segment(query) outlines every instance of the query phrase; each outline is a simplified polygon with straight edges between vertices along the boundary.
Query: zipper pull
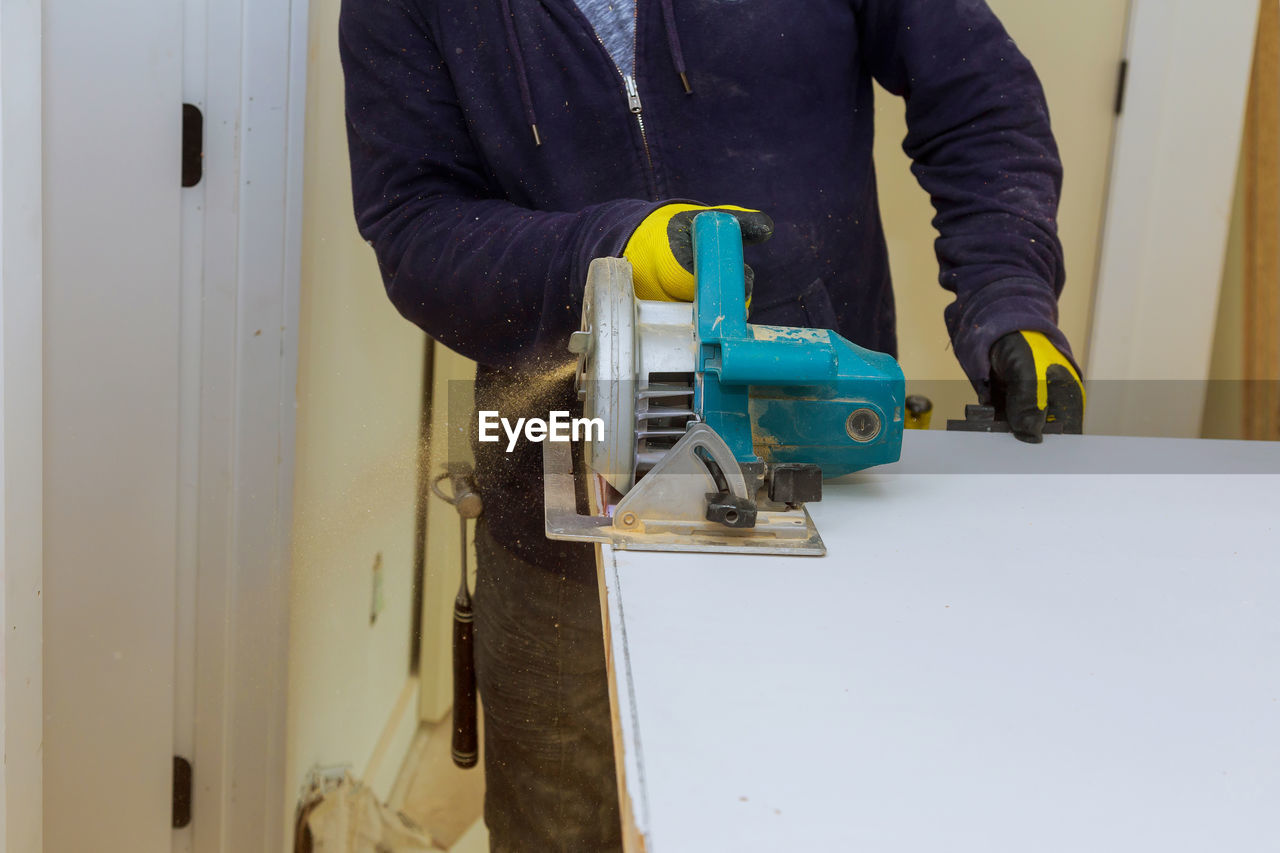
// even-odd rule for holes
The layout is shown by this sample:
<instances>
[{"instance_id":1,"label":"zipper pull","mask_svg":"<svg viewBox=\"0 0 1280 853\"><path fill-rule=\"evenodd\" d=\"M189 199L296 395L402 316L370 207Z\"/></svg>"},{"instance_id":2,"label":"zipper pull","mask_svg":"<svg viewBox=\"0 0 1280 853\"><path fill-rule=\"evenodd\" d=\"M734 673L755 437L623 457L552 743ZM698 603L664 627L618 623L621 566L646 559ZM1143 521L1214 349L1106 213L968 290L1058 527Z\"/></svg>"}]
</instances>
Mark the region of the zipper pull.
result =
<instances>
[{"instance_id":1,"label":"zipper pull","mask_svg":"<svg viewBox=\"0 0 1280 853\"><path fill-rule=\"evenodd\" d=\"M636 81L631 75L626 75L624 80L630 111L634 114L639 115L642 110L641 101L638 92Z\"/></svg>"}]
</instances>

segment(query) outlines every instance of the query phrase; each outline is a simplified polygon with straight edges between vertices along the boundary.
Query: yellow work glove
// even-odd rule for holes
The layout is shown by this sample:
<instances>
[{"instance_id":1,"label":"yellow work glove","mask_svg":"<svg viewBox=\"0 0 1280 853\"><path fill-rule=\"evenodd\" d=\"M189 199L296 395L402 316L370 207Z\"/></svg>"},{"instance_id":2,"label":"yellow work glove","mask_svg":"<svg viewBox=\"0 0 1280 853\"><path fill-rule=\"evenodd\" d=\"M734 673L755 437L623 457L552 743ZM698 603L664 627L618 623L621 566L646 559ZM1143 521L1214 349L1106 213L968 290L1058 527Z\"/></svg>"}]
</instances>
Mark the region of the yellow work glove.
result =
<instances>
[{"instance_id":1,"label":"yellow work glove","mask_svg":"<svg viewBox=\"0 0 1280 853\"><path fill-rule=\"evenodd\" d=\"M1070 360L1053 345L1045 335L1039 332L1019 331L1002 336L992 347L990 354L992 373L992 401L998 413L1002 409L1015 437L1029 443L1041 443L1046 422L1062 422L1064 433L1077 434L1082 432L1086 395L1080 376Z\"/></svg>"},{"instance_id":2,"label":"yellow work glove","mask_svg":"<svg viewBox=\"0 0 1280 853\"><path fill-rule=\"evenodd\" d=\"M642 220L627 242L622 256L632 264L635 295L638 299L661 301L693 301L695 292L692 240L692 221L697 214L713 210L730 213L738 219L745 244L763 243L773 235L773 221L762 212L731 205L709 206L679 203L671 203L659 207ZM749 299L754 273L747 266L745 287Z\"/></svg>"}]
</instances>

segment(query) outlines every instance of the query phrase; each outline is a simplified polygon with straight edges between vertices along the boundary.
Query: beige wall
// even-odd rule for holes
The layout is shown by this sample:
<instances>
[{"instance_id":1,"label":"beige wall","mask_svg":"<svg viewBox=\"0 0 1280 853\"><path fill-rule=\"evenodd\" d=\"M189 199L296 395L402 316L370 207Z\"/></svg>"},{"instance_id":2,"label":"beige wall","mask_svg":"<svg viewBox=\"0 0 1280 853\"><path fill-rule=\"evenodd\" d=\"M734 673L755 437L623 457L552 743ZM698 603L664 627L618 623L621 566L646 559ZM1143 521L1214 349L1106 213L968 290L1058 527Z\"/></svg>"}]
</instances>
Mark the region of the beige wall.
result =
<instances>
[{"instance_id":1,"label":"beige wall","mask_svg":"<svg viewBox=\"0 0 1280 853\"><path fill-rule=\"evenodd\" d=\"M425 562L420 671L421 687L419 713L423 720L434 722L441 720L452 707L452 607L459 587L461 552L461 538L458 515L452 506L432 495L428 508L426 539L429 544ZM449 461L466 462L471 460L466 438L473 410L472 401L475 363L441 345L434 346L430 460L431 470L438 475ZM474 591L474 526L473 522L468 528L470 585Z\"/></svg>"},{"instance_id":2,"label":"beige wall","mask_svg":"<svg viewBox=\"0 0 1280 853\"><path fill-rule=\"evenodd\" d=\"M1061 325L1077 354L1085 354L1097 263L1099 238L1114 125L1113 106L1128 6L1124 0L988 0L1022 50L1033 62L1044 84L1054 128L1064 161L1065 177L1059 223L1066 254L1067 283L1061 303ZM900 147L906 131L902 101L878 90L876 156L882 204L899 307L900 359L912 390L928 394L935 402L934 428L945 426L945 416L959 417L964 403L975 399L950 349L942 314L952 297L937 284L938 270L933 248L932 206L908 170L909 162Z\"/></svg>"},{"instance_id":3,"label":"beige wall","mask_svg":"<svg viewBox=\"0 0 1280 853\"><path fill-rule=\"evenodd\" d=\"M315 764L350 764L361 775L407 681L409 662L416 453L424 336L396 313L382 290L373 255L354 229L344 131L342 82L335 39L339 0L311 0L307 108L303 252L290 643L287 804L291 812L307 770ZM380 557L384 608L371 625L374 567Z\"/></svg>"},{"instance_id":4,"label":"beige wall","mask_svg":"<svg viewBox=\"0 0 1280 853\"><path fill-rule=\"evenodd\" d=\"M1202 427L1202 437L1217 439L1240 439L1244 438L1243 421L1244 409L1243 386L1240 381L1244 374L1245 364L1243 341L1245 310L1245 230L1246 224L1245 189L1242 170L1238 176L1230 230L1228 240L1210 370L1210 384L1207 392Z\"/></svg>"}]
</instances>

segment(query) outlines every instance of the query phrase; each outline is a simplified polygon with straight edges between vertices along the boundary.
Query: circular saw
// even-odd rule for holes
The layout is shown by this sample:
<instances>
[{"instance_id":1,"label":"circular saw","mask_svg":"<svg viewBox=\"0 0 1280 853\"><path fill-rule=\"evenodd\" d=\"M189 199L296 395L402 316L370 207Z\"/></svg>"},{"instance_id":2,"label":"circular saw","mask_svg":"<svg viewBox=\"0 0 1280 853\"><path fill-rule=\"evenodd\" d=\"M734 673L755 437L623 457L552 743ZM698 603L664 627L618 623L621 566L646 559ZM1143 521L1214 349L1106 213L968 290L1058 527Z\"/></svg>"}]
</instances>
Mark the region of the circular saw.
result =
<instances>
[{"instance_id":1,"label":"circular saw","mask_svg":"<svg viewBox=\"0 0 1280 853\"><path fill-rule=\"evenodd\" d=\"M693 220L695 300L689 303L636 300L628 261L606 257L591 263L585 288L581 329L570 338L570 350L578 355L576 386L586 417L603 423L602 435L584 445L575 471L573 444L544 444L546 531L549 538L601 542L632 549L800 554L824 554L825 549L805 505L821 499L822 481L897 460L901 451L905 381L894 358L856 346L830 330L748 324L741 234L735 217L708 211ZM579 506L578 480L584 480L587 507Z\"/></svg>"}]
</instances>

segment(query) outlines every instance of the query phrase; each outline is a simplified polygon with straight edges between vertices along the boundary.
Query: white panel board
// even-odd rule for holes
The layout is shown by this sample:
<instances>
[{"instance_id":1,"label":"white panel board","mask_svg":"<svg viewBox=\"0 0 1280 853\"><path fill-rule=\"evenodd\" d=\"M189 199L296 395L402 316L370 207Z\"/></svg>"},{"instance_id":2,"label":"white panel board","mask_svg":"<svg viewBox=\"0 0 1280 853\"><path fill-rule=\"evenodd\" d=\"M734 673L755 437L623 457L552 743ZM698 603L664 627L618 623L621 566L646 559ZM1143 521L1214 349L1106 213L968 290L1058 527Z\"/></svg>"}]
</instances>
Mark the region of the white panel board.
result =
<instances>
[{"instance_id":1,"label":"white panel board","mask_svg":"<svg viewBox=\"0 0 1280 853\"><path fill-rule=\"evenodd\" d=\"M1093 385L1087 427L1092 433L1199 436L1233 196L1258 7L1256 0L1225 0L1209 4L1197 0L1133 0L1128 48L1129 72L1124 111L1119 120L1086 372ZM1180 379L1174 392L1160 383Z\"/></svg>"},{"instance_id":2,"label":"white panel board","mask_svg":"<svg viewBox=\"0 0 1280 853\"><path fill-rule=\"evenodd\" d=\"M603 551L627 782L646 853L716 850L1038 851L1269 850L1275 840L1275 804L1280 798L1280 512L1280 445L1084 437L1049 439L1041 448L1018 444L1007 436L909 432L904 463L828 484L824 501L810 508L830 550L825 559Z\"/></svg>"}]
</instances>

